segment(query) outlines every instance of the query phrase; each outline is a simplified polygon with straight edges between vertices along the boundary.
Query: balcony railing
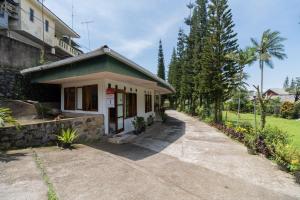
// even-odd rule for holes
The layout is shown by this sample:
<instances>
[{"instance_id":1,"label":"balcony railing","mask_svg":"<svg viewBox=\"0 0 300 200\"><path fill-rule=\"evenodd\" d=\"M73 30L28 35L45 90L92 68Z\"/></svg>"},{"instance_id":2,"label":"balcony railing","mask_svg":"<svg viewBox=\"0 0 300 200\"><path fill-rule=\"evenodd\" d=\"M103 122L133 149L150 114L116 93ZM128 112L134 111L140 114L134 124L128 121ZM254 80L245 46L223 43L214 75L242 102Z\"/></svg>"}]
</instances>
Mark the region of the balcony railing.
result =
<instances>
[{"instance_id":1,"label":"balcony railing","mask_svg":"<svg viewBox=\"0 0 300 200\"><path fill-rule=\"evenodd\" d=\"M72 47L72 46L60 39L56 38L56 42L55 46L60 48L60 49L73 56L77 56L81 54L81 51L78 50Z\"/></svg>"}]
</instances>

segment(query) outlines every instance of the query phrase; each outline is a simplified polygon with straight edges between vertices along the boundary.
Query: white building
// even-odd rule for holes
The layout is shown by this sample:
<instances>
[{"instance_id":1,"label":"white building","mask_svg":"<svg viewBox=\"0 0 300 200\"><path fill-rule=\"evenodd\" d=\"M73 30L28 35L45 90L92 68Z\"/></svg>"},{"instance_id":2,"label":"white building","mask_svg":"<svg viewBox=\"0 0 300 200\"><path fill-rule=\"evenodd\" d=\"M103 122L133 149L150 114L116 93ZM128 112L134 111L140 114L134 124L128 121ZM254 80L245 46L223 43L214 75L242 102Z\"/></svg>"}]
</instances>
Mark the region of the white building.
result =
<instances>
[{"instance_id":1,"label":"white building","mask_svg":"<svg viewBox=\"0 0 300 200\"><path fill-rule=\"evenodd\" d=\"M78 55L82 53L78 48L79 46L71 39L80 37L75 31L66 24L38 0L0 0L0 33L12 38L26 43L39 48L44 48L49 53L55 54L63 58Z\"/></svg>"},{"instance_id":2,"label":"white building","mask_svg":"<svg viewBox=\"0 0 300 200\"><path fill-rule=\"evenodd\" d=\"M155 118L155 99L160 99L154 97L163 94L173 93L174 89L170 84L128 59L106 46L91 52L74 57L44 65L23 70L21 73L25 75L30 74L32 83L56 84L61 86L61 111L68 112L86 114L104 114L105 128L106 133L113 133L128 132L133 130L132 121L136 115L146 119L151 115Z\"/></svg>"}]
</instances>

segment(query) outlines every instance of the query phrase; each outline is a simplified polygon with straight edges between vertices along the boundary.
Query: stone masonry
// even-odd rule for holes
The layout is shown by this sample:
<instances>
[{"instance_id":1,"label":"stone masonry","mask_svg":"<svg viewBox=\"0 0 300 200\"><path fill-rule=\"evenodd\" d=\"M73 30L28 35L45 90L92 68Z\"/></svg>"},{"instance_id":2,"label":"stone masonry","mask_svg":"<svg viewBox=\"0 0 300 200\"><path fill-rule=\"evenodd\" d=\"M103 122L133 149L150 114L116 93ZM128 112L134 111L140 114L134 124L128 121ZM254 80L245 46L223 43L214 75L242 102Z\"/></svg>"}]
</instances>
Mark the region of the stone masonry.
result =
<instances>
[{"instance_id":1,"label":"stone masonry","mask_svg":"<svg viewBox=\"0 0 300 200\"><path fill-rule=\"evenodd\" d=\"M50 121L38 123L33 124L23 125L18 129L15 127L8 127L0 128L0 149L24 148L29 147L35 147L40 146L53 145L57 143L57 135L60 134L60 130L66 128L70 128L76 129L79 137L76 142L88 142L98 140L104 135L104 115L95 115L93 116L83 116L74 118L64 119L57 121Z\"/></svg>"}]
</instances>

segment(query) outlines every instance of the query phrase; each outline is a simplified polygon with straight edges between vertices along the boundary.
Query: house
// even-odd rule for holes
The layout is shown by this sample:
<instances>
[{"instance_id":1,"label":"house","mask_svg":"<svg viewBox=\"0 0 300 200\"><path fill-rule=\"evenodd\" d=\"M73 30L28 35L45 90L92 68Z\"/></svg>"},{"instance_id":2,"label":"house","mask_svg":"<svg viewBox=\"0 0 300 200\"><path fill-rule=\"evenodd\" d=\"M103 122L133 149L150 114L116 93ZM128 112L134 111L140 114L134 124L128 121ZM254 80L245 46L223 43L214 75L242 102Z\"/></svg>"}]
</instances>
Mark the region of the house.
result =
<instances>
[{"instance_id":1,"label":"house","mask_svg":"<svg viewBox=\"0 0 300 200\"><path fill-rule=\"evenodd\" d=\"M146 118L150 116L155 116L154 105L156 99L159 104L159 98L155 98L161 95L176 92L170 84L128 59L106 46L103 47L94 51L48 64L27 69L20 71L24 75L30 75L32 83L57 84L61 86L61 111L66 112L85 114L100 114L104 115L105 127L105 134L112 133L128 132L133 130L132 121L136 115Z\"/></svg>"},{"instance_id":2,"label":"house","mask_svg":"<svg viewBox=\"0 0 300 200\"><path fill-rule=\"evenodd\" d=\"M76 56L82 53L77 44L72 39L80 37L75 31L66 24L38 0L0 0L0 34L28 44L41 49L45 49L45 52L56 55L57 57L64 58L72 56Z\"/></svg>"},{"instance_id":3,"label":"house","mask_svg":"<svg viewBox=\"0 0 300 200\"><path fill-rule=\"evenodd\" d=\"M269 89L263 94L266 95L272 98L273 99L279 98L281 102L289 101L290 102L294 102L295 100L295 99L294 95L293 95L281 88L271 88Z\"/></svg>"}]
</instances>

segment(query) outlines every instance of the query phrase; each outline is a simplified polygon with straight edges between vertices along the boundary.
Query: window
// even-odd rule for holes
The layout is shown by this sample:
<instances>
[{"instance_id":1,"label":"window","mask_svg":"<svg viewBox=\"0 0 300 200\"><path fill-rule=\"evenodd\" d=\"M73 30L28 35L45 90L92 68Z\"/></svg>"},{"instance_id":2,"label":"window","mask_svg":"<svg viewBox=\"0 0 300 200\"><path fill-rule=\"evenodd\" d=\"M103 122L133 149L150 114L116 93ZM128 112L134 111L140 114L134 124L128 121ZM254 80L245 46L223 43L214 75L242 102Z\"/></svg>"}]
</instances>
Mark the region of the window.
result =
<instances>
[{"instance_id":1,"label":"window","mask_svg":"<svg viewBox=\"0 0 300 200\"><path fill-rule=\"evenodd\" d=\"M47 20L45 20L45 31L48 32L49 30L49 21Z\"/></svg>"},{"instance_id":2,"label":"window","mask_svg":"<svg viewBox=\"0 0 300 200\"><path fill-rule=\"evenodd\" d=\"M82 88L76 88L76 107L78 110L82 110L82 102L83 98L82 93Z\"/></svg>"},{"instance_id":3,"label":"window","mask_svg":"<svg viewBox=\"0 0 300 200\"><path fill-rule=\"evenodd\" d=\"M126 118L135 117L137 114L137 94L133 93L126 93Z\"/></svg>"},{"instance_id":4,"label":"window","mask_svg":"<svg viewBox=\"0 0 300 200\"><path fill-rule=\"evenodd\" d=\"M97 85L92 85L90 86L86 86L82 87L82 110L87 111L98 111L98 89Z\"/></svg>"},{"instance_id":5,"label":"window","mask_svg":"<svg viewBox=\"0 0 300 200\"><path fill-rule=\"evenodd\" d=\"M75 110L75 88L73 87L69 88L65 88L64 91L64 109L67 110Z\"/></svg>"},{"instance_id":6,"label":"window","mask_svg":"<svg viewBox=\"0 0 300 200\"><path fill-rule=\"evenodd\" d=\"M30 21L33 22L34 22L34 11L31 7L30 9Z\"/></svg>"},{"instance_id":7,"label":"window","mask_svg":"<svg viewBox=\"0 0 300 200\"><path fill-rule=\"evenodd\" d=\"M145 95L145 113L151 112L152 110L152 95L146 94Z\"/></svg>"}]
</instances>

